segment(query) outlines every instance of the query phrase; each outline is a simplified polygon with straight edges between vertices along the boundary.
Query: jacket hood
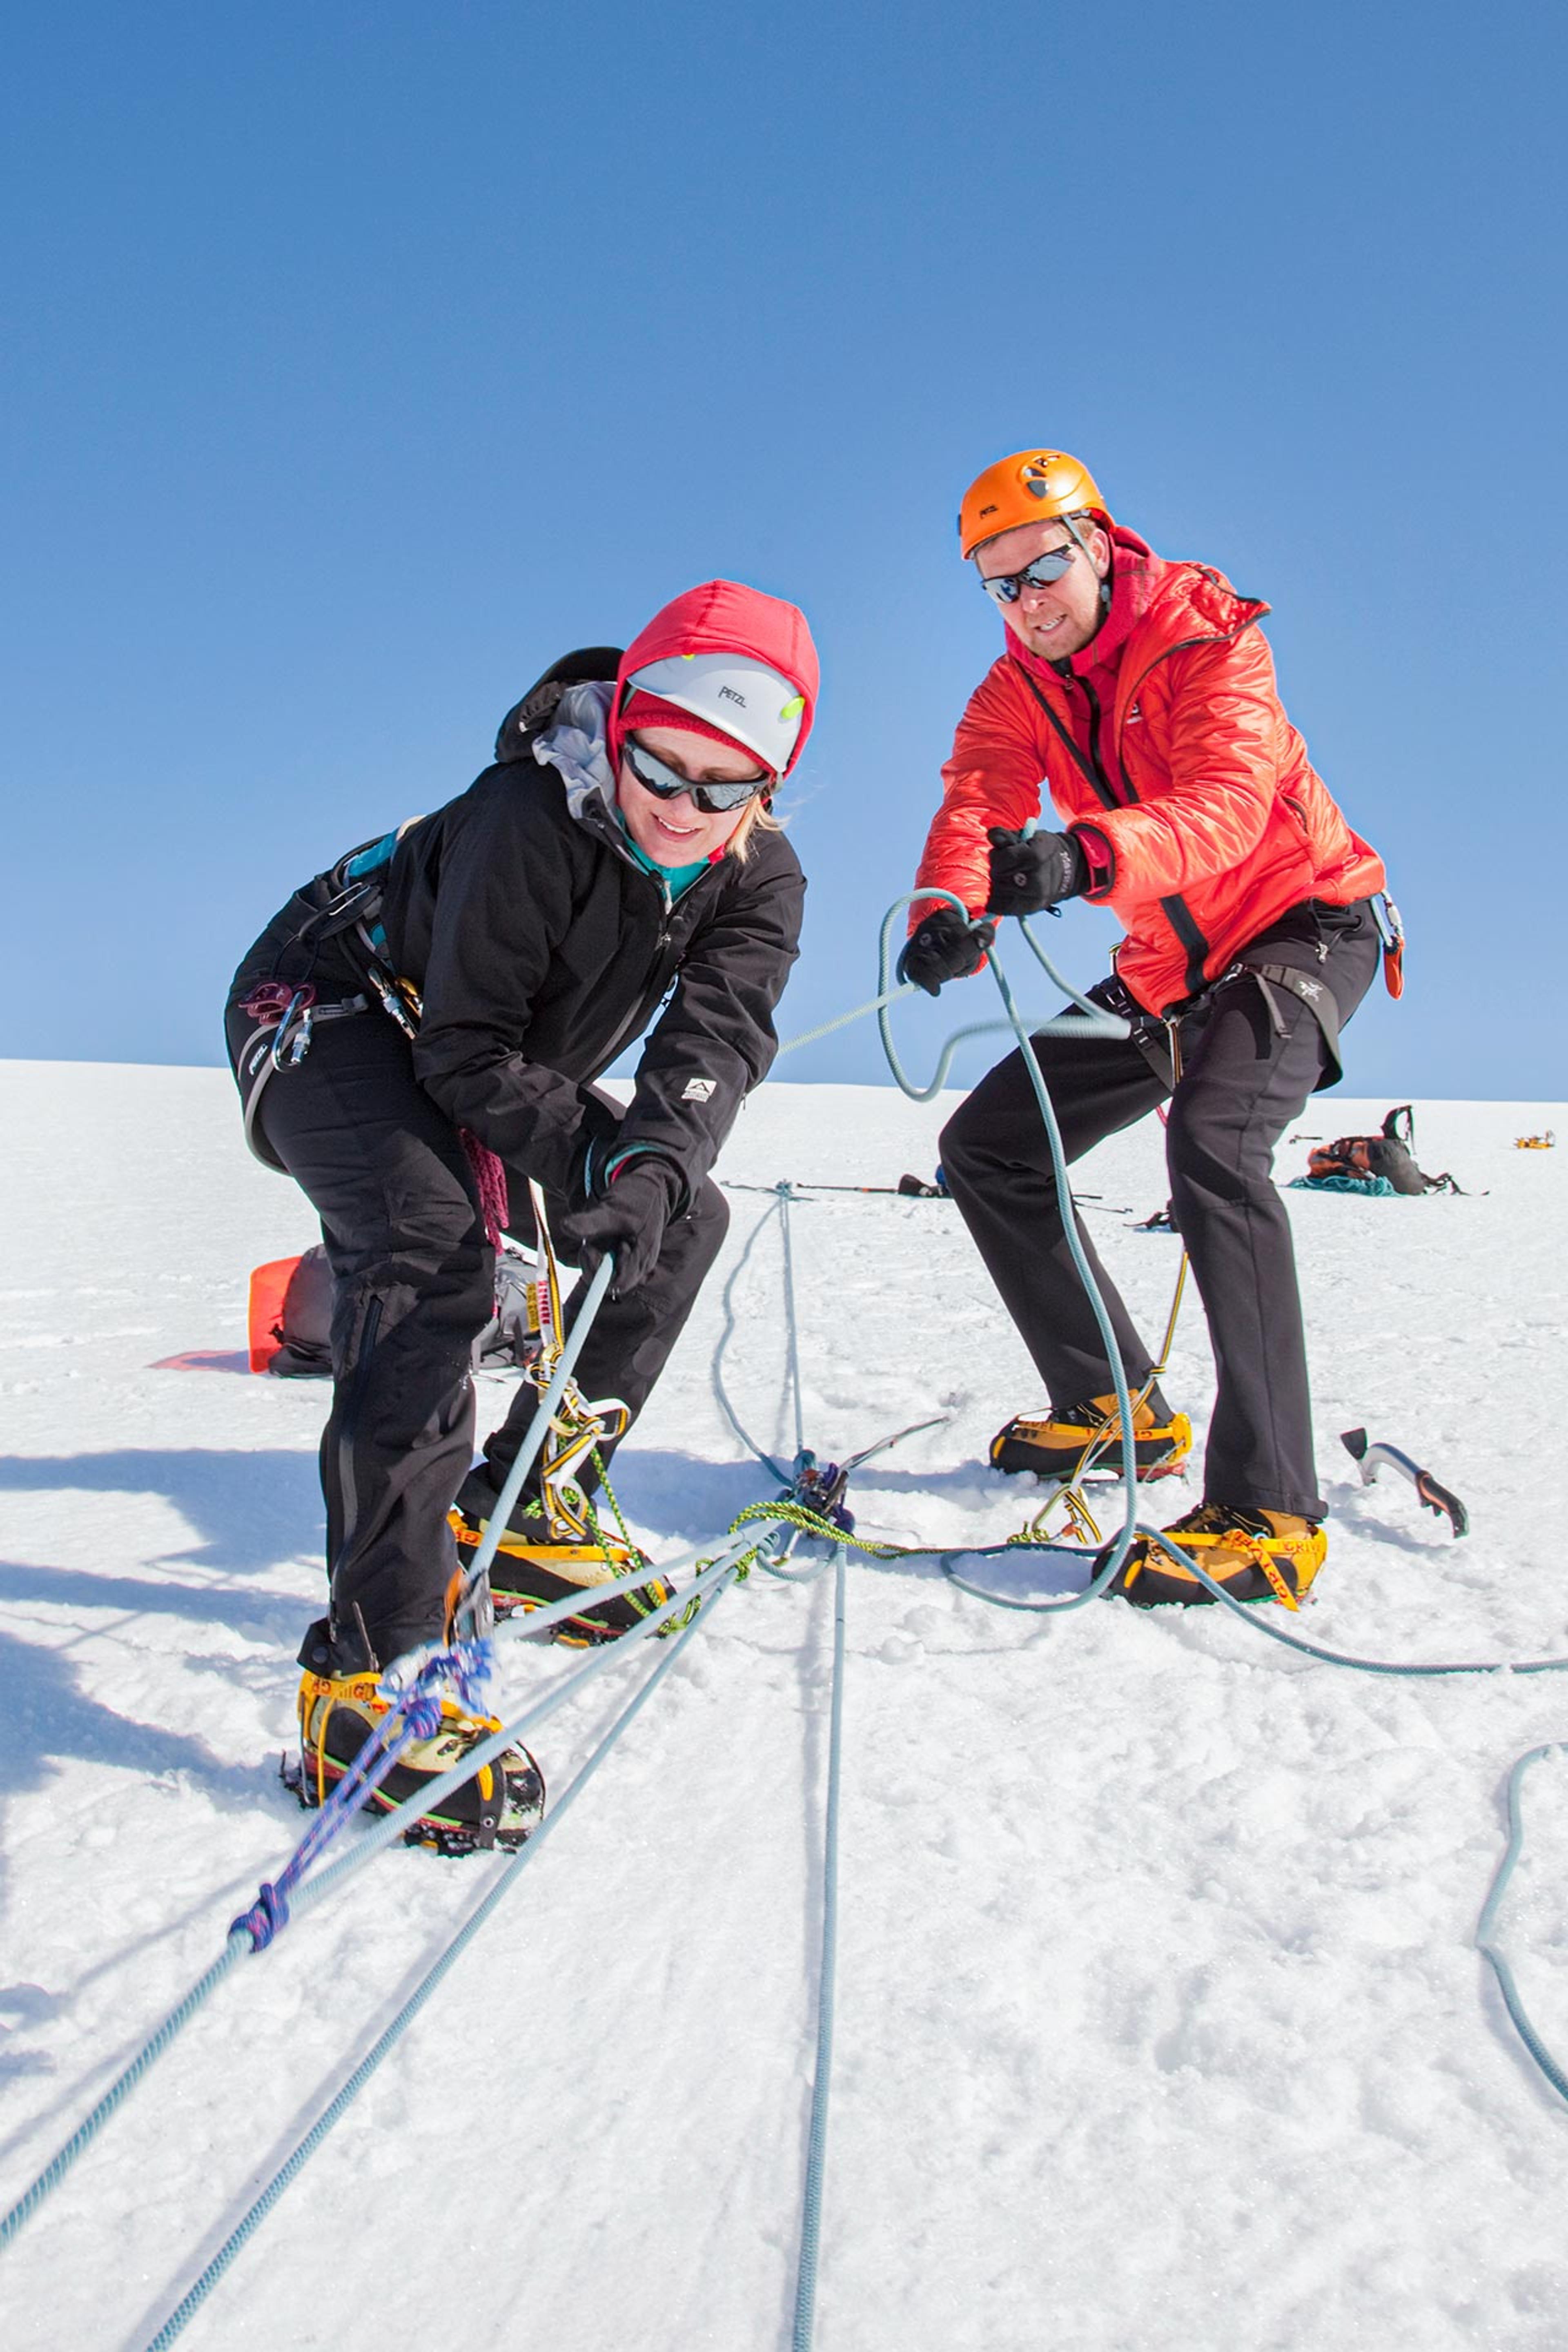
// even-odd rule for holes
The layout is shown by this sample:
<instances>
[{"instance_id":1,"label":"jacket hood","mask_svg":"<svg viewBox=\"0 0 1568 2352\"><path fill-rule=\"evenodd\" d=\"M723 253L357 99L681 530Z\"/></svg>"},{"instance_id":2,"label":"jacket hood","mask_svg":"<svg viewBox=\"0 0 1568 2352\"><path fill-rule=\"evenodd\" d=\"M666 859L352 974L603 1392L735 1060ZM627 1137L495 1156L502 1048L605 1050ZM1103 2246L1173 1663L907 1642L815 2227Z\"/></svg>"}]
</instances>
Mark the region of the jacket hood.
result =
<instances>
[{"instance_id":1,"label":"jacket hood","mask_svg":"<svg viewBox=\"0 0 1568 2352\"><path fill-rule=\"evenodd\" d=\"M1116 662L1131 630L1147 612L1167 567L1139 535L1122 525L1111 525L1109 531L1113 551L1110 607L1089 645L1062 662L1037 653L1021 643L1005 625L1006 655L1038 676L1068 670L1078 677Z\"/></svg>"},{"instance_id":2,"label":"jacket hood","mask_svg":"<svg viewBox=\"0 0 1568 2352\"><path fill-rule=\"evenodd\" d=\"M805 703L800 726L784 773L795 765L811 730L819 688L819 661L805 617L795 605L740 583L716 579L683 593L661 609L636 637L619 662L609 720L608 753L612 769L618 763L623 731L619 720L631 675L658 662L695 654L739 654L768 666L789 682Z\"/></svg>"},{"instance_id":3,"label":"jacket hood","mask_svg":"<svg viewBox=\"0 0 1568 2352\"><path fill-rule=\"evenodd\" d=\"M1159 558L1136 537L1119 526L1114 535L1117 551L1111 611L1093 640L1064 665L1078 678L1119 663L1128 642L1136 633L1142 656L1152 646L1163 652L1189 638L1231 637L1268 614L1270 608L1264 600L1241 593L1215 568L1191 561ZM1065 667L1024 646L1009 631L1004 656L1041 679L1060 676Z\"/></svg>"}]
</instances>

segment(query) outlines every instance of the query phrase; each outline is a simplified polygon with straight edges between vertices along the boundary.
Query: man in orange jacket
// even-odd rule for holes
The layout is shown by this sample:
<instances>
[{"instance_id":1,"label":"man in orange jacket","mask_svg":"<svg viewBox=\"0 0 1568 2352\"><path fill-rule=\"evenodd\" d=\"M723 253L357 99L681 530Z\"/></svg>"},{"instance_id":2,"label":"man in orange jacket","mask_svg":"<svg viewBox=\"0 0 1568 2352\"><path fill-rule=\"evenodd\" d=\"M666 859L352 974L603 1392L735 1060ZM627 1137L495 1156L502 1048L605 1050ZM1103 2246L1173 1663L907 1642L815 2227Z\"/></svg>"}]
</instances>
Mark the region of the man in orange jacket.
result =
<instances>
[{"instance_id":1,"label":"man in orange jacket","mask_svg":"<svg viewBox=\"0 0 1568 2352\"><path fill-rule=\"evenodd\" d=\"M1240 596L1212 566L1163 560L1112 517L1087 468L1065 452L1021 451L987 468L968 490L960 517L961 551L1000 608L1008 641L963 712L916 882L962 898L914 919L899 971L930 992L979 968L998 916L1032 914L1079 895L1112 908L1126 933L1092 999L1131 1021L1130 1037L1036 1040L1070 1161L1166 1099L1171 1202L1208 1317L1218 1379L1201 1504L1168 1530L1237 1598L1295 1600L1312 1582L1327 1550L1313 1454L1303 1332L1288 1216L1270 1177L1274 1146L1312 1091L1339 1078L1338 1034L1370 986L1378 961L1383 863L1341 816L1279 700L1259 600ZM1099 1465L1143 1478L1179 1467L1192 1434L1152 1382L1152 1360L1079 1223L1079 1235L1105 1297L1135 1410L1131 1448L1124 1446L1105 1347L1067 1244L1046 1135L1020 1053L990 1072L944 1129L945 1180L1047 1388L1049 1413L1009 1422L991 1447L998 1468L1066 1476L1097 1434L1110 1436ZM1168 1552L1141 1538L1114 1587L1141 1605L1212 1598ZM1042 776L1065 829L1037 832Z\"/></svg>"}]
</instances>

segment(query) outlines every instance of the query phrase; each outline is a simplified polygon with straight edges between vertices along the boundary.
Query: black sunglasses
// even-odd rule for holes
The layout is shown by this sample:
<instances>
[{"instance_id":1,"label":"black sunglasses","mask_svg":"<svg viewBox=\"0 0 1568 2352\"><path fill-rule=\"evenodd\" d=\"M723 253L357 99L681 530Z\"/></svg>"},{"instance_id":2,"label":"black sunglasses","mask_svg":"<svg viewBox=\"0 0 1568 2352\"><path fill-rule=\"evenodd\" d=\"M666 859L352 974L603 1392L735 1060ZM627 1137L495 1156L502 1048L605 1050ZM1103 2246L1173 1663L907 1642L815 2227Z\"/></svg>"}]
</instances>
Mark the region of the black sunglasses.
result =
<instances>
[{"instance_id":1,"label":"black sunglasses","mask_svg":"<svg viewBox=\"0 0 1568 2352\"><path fill-rule=\"evenodd\" d=\"M1075 545L1068 544L1060 548L1049 550L1016 573L992 576L979 575L982 588L999 604L1016 603L1026 587L1041 587L1059 579L1069 568L1078 551Z\"/></svg>"},{"instance_id":2,"label":"black sunglasses","mask_svg":"<svg viewBox=\"0 0 1568 2352\"><path fill-rule=\"evenodd\" d=\"M664 801L689 793L697 809L705 814L729 813L772 787L774 780L770 772L731 782L693 782L663 762L628 736L623 745L623 756L634 777L647 791Z\"/></svg>"}]
</instances>

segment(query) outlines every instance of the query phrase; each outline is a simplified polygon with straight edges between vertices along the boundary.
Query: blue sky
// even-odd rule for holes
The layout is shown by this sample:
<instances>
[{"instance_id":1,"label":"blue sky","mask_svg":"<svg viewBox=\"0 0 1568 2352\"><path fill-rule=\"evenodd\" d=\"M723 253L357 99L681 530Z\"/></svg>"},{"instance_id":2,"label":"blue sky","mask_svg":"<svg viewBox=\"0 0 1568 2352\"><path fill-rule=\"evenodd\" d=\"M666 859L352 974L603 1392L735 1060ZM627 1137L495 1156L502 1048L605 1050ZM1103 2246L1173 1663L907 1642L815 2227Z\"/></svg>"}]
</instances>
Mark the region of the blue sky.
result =
<instances>
[{"instance_id":1,"label":"blue sky","mask_svg":"<svg viewBox=\"0 0 1568 2352\"><path fill-rule=\"evenodd\" d=\"M565 648L625 638L669 593L718 572L791 596L808 611L825 662L820 725L795 793L794 836L812 882L805 956L779 1018L789 1036L872 993L877 918L910 879L957 713L999 644L1000 624L956 559L952 518L964 482L996 455L1037 441L1083 455L1118 512L1167 554L1202 556L1266 599L1285 700L1351 820L1385 853L1412 940L1405 1003L1371 1001L1349 1037L1352 1093L1561 1097L1559 910L1564 842L1557 685L1564 606L1563 18L1546 10L795 6L742 21L711 8L368 5L70 6L8 34L6 836L10 853L0 1054L216 1062L226 975L288 889L353 843L464 788L515 695ZM795 1057L791 1077L876 1078L881 1065L866 1024ZM911 1055L993 1009L987 982L969 982L905 1021ZM1074 908L1052 940L1082 983L1104 971L1113 921Z\"/></svg>"}]
</instances>

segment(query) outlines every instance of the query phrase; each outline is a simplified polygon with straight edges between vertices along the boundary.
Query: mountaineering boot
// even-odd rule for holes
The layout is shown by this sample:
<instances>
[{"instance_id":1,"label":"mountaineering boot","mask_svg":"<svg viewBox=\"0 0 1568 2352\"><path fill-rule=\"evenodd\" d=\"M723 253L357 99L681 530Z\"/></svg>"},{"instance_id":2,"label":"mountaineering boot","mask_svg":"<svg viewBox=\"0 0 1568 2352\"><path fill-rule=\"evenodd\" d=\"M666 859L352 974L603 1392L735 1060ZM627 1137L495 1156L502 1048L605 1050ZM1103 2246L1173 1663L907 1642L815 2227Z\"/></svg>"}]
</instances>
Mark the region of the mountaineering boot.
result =
<instances>
[{"instance_id":1,"label":"mountaineering boot","mask_svg":"<svg viewBox=\"0 0 1568 2352\"><path fill-rule=\"evenodd\" d=\"M1117 1401L1113 1392L1069 1408L1053 1409L1043 1418L1016 1417L993 1439L988 1456L993 1466L1008 1473L1032 1472L1042 1478L1072 1479L1089 1445L1104 1434L1107 1441L1087 1465L1089 1472L1121 1478L1126 1475ZM1170 1411L1157 1387L1149 1399L1133 1406L1134 1470L1137 1483L1179 1474L1193 1444L1189 1418Z\"/></svg>"},{"instance_id":2,"label":"mountaineering boot","mask_svg":"<svg viewBox=\"0 0 1568 2352\"><path fill-rule=\"evenodd\" d=\"M1268 1510L1247 1511L1219 1504L1205 1502L1165 1529L1230 1596L1244 1602L1276 1601L1293 1610L1312 1584L1326 1557L1327 1538L1321 1524L1301 1517ZM1212 1603L1215 1597L1152 1538L1137 1538L1121 1569L1102 1597L1117 1595L1140 1607ZM1103 1566L1112 1547L1105 1547L1095 1559L1096 1573Z\"/></svg>"},{"instance_id":3,"label":"mountaineering boot","mask_svg":"<svg viewBox=\"0 0 1568 2352\"><path fill-rule=\"evenodd\" d=\"M310 1627L299 1657L302 1674L297 1702L302 1774L300 1797L308 1807L321 1806L392 1708L379 1695L380 1669L365 1651L362 1671L341 1671L347 1662L334 1643L329 1620L322 1619ZM478 1768L472 1779L411 1820L406 1843L429 1844L453 1855L496 1847L517 1849L539 1824L544 1807L543 1779L532 1756L519 1744ZM384 1811L419 1798L423 1788L460 1763L483 1739L501 1728L499 1719L472 1715L451 1701L442 1701L440 1730L408 1746L367 1801L370 1808Z\"/></svg>"},{"instance_id":4,"label":"mountaineering boot","mask_svg":"<svg viewBox=\"0 0 1568 2352\"><path fill-rule=\"evenodd\" d=\"M548 1519L537 1493L529 1498L525 1485L524 1498L515 1505L489 1566L490 1591L497 1620L535 1610L651 1565L639 1551L602 1533L590 1540ZM608 1642L629 1631L671 1597L671 1588L653 1575L647 1585L622 1591L549 1628L552 1639L575 1646ZM480 1466L467 1476L450 1517L460 1561L471 1559L484 1535L500 1497Z\"/></svg>"},{"instance_id":5,"label":"mountaineering boot","mask_svg":"<svg viewBox=\"0 0 1568 2352\"><path fill-rule=\"evenodd\" d=\"M486 1465L481 1461L468 1471L456 1498L455 1509L466 1520L480 1529L489 1519L500 1498L500 1487L492 1480ZM513 1531L526 1536L531 1518L536 1525L542 1507L537 1464L526 1475L520 1494L513 1505L508 1527Z\"/></svg>"}]
</instances>

